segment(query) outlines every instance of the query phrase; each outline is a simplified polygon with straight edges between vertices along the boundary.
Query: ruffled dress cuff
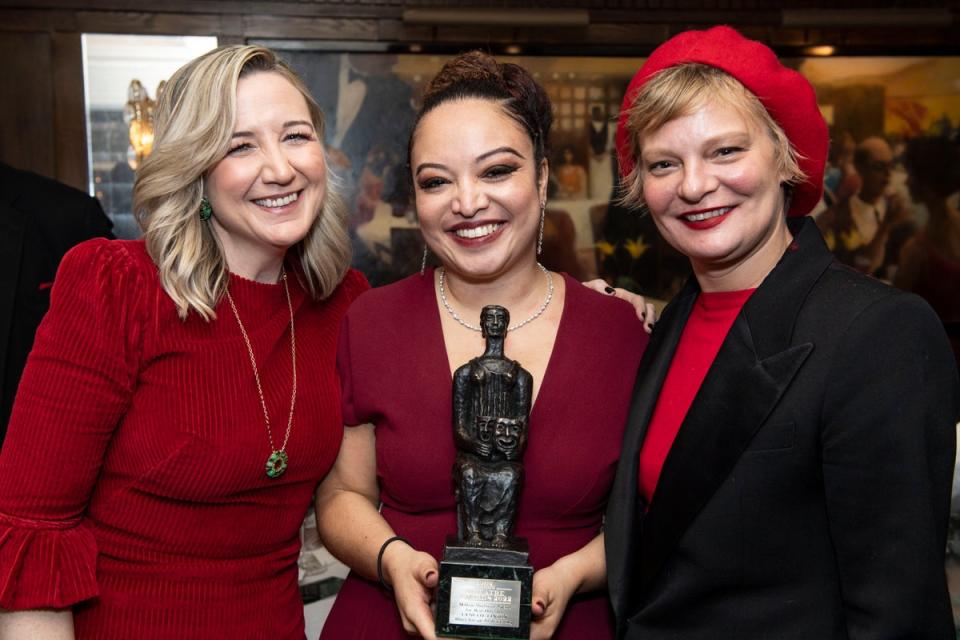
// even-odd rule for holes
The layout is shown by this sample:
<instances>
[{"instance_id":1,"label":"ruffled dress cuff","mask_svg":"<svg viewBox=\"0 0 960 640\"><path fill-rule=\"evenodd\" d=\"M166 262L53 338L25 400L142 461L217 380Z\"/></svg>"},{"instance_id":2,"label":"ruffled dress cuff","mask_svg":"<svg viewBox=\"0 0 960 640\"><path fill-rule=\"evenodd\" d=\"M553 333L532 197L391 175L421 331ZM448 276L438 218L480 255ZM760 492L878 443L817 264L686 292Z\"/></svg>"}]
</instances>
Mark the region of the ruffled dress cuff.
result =
<instances>
[{"instance_id":1,"label":"ruffled dress cuff","mask_svg":"<svg viewBox=\"0 0 960 640\"><path fill-rule=\"evenodd\" d=\"M67 521L44 521L23 519L0 513L0 608L10 610L49 608L67 608L79 602L97 596L99 592L96 577L97 546L92 532L79 518Z\"/></svg>"}]
</instances>

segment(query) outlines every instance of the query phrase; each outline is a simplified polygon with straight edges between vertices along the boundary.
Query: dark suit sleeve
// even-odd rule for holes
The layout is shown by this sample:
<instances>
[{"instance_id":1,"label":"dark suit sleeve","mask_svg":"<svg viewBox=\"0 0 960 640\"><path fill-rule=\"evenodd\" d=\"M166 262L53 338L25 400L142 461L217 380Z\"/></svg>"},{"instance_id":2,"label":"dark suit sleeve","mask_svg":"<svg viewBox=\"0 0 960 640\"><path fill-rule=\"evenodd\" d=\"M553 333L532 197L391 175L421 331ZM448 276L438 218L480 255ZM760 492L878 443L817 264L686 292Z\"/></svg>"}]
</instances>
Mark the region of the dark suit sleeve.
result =
<instances>
[{"instance_id":1,"label":"dark suit sleeve","mask_svg":"<svg viewBox=\"0 0 960 640\"><path fill-rule=\"evenodd\" d=\"M940 323L927 304L915 296L893 293L872 304L850 323L827 381L823 415L822 465L828 512L850 639L877 638L954 638L944 570L946 533L955 453L955 427L960 409L960 392L955 364Z\"/></svg>"},{"instance_id":2,"label":"dark suit sleeve","mask_svg":"<svg viewBox=\"0 0 960 640\"><path fill-rule=\"evenodd\" d=\"M113 226L112 222L103 209L101 204L98 199L90 197L84 213L85 217L85 235L81 240L98 237L114 238L112 231Z\"/></svg>"}]
</instances>

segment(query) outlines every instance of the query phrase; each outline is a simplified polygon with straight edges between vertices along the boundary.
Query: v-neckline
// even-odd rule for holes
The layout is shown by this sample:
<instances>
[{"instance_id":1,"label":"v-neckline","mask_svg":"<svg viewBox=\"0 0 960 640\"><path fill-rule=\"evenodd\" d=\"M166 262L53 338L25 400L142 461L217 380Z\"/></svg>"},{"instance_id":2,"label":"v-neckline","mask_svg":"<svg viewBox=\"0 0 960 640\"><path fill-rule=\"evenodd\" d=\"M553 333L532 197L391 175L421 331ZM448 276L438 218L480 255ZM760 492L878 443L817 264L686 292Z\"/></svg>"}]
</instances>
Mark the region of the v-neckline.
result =
<instances>
[{"instance_id":1,"label":"v-neckline","mask_svg":"<svg viewBox=\"0 0 960 640\"><path fill-rule=\"evenodd\" d=\"M448 374L444 378L447 385L452 389L453 379L445 337L442 328L442 310L434 282L434 268L422 276L425 296L432 301L432 305L425 301L424 308L428 310L432 308L434 313L426 313L429 317L429 331L424 332L425 337L436 336L438 340L431 340L433 352L432 359L443 364L432 368L438 371L444 371ZM554 366L558 351L563 348L562 341L566 339L571 294L572 287L580 285L565 273L556 274L564 280L564 300L556 335L538 391L530 412L531 422L541 404L540 400L548 388L547 383L552 381L555 375L550 373L559 367Z\"/></svg>"}]
</instances>

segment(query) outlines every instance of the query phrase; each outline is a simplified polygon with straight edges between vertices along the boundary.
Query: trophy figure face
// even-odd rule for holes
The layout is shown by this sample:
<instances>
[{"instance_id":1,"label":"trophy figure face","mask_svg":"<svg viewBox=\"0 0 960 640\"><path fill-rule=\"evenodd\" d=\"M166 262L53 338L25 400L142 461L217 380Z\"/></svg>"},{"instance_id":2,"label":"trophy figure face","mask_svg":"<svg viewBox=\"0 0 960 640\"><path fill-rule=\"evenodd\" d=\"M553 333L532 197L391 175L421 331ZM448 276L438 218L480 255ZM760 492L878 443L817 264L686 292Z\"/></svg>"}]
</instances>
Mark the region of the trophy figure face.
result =
<instances>
[{"instance_id":1,"label":"trophy figure face","mask_svg":"<svg viewBox=\"0 0 960 640\"><path fill-rule=\"evenodd\" d=\"M509 322L509 313L505 308L492 305L484 308L481 313L481 327L483 336L486 338L492 337L497 338L503 338L506 334Z\"/></svg>"},{"instance_id":2,"label":"trophy figure face","mask_svg":"<svg viewBox=\"0 0 960 640\"><path fill-rule=\"evenodd\" d=\"M520 442L521 430L521 426L519 421L501 418L497 420L494 432L494 437L497 448L508 458L512 458L512 454L516 451Z\"/></svg>"},{"instance_id":3,"label":"trophy figure face","mask_svg":"<svg viewBox=\"0 0 960 640\"><path fill-rule=\"evenodd\" d=\"M484 443L489 443L493 438L495 434L495 428L494 426L495 420L486 418L478 418L477 423L477 436L480 441Z\"/></svg>"}]
</instances>

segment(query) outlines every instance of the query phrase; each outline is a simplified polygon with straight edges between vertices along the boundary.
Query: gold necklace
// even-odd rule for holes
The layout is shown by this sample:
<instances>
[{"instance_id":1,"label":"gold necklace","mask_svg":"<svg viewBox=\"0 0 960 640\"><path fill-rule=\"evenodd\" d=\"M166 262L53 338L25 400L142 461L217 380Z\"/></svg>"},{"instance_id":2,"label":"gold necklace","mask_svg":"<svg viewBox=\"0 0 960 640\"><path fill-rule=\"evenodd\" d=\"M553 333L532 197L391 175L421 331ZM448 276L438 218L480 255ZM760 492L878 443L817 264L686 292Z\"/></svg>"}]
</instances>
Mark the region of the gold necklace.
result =
<instances>
[{"instance_id":1,"label":"gold necklace","mask_svg":"<svg viewBox=\"0 0 960 640\"><path fill-rule=\"evenodd\" d=\"M291 299L285 271L281 271L281 278L284 285L290 317L292 376L292 387L289 416L286 431L282 445L279 449L275 448L272 433L271 424L253 351L248 335L242 322L233 299L229 291L229 285L226 291L226 296L240 329L247 348L254 375L267 430L271 453L266 462L265 469L266 475L271 478L277 478L284 473L288 465L288 456L286 449L291 431L297 388L296 363L296 347L294 327L294 318Z\"/></svg>"}]
</instances>

